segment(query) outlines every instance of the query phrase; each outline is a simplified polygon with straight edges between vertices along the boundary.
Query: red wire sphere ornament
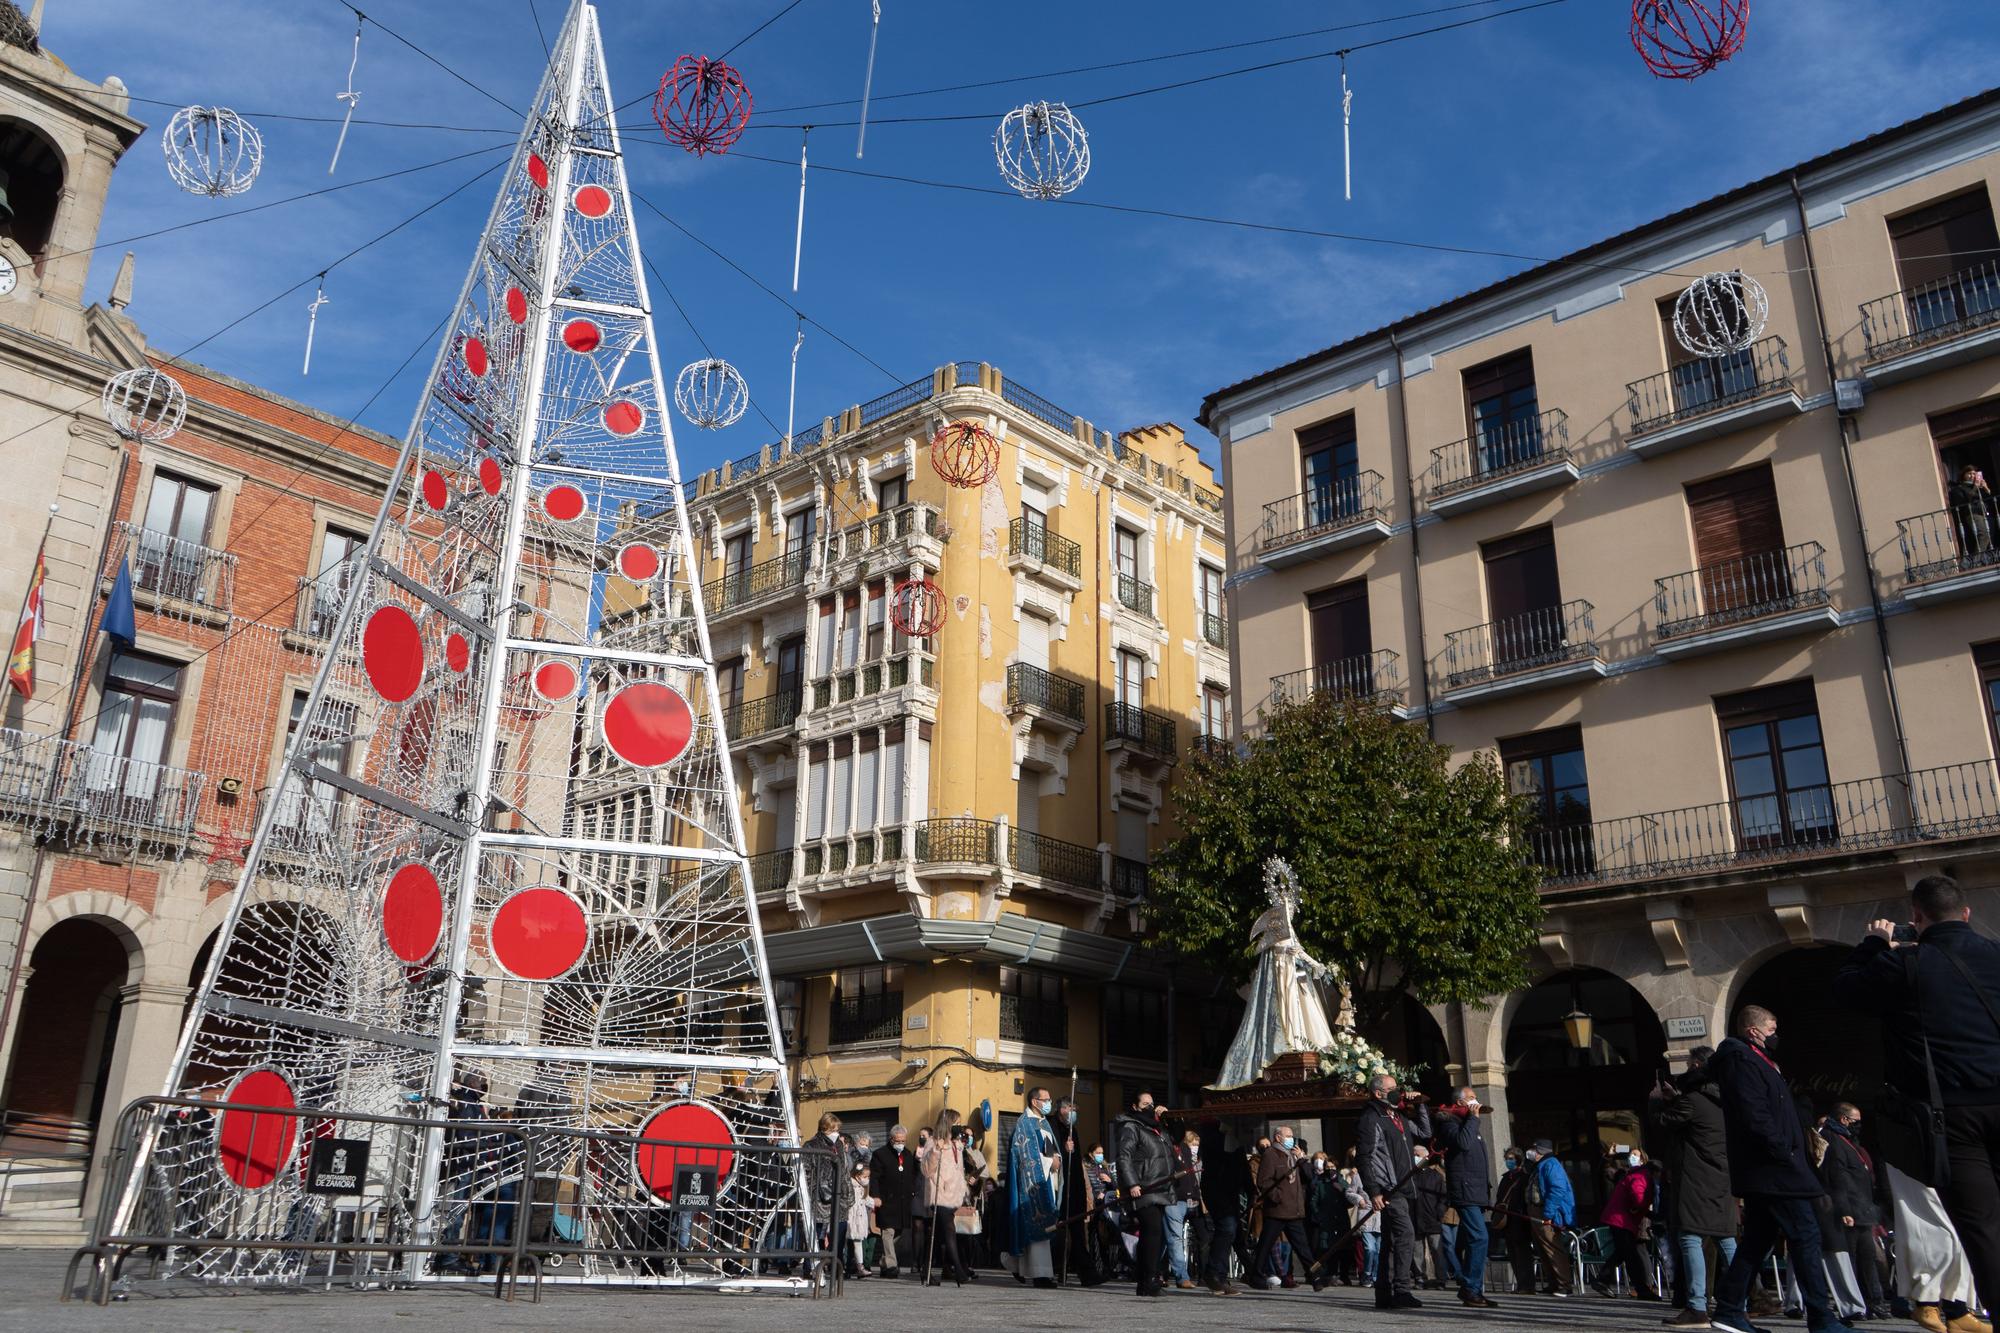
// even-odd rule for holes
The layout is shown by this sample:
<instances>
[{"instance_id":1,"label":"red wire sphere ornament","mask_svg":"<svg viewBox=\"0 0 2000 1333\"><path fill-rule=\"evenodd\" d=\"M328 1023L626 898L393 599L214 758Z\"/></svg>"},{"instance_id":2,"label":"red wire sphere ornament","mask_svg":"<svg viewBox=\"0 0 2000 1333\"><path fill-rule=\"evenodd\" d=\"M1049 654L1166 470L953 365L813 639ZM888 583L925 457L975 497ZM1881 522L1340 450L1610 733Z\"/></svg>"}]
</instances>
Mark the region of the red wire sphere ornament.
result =
<instances>
[{"instance_id":1,"label":"red wire sphere ornament","mask_svg":"<svg viewBox=\"0 0 2000 1333\"><path fill-rule=\"evenodd\" d=\"M1633 46L1656 77L1689 81L1709 72L1741 51L1747 34L1750 0L1634 0L1630 33Z\"/></svg>"},{"instance_id":2,"label":"red wire sphere ornament","mask_svg":"<svg viewBox=\"0 0 2000 1333\"><path fill-rule=\"evenodd\" d=\"M982 487L998 473L1001 446L995 436L985 427L973 422L953 421L939 427L932 435L930 441L931 460L936 471L950 485L967 489Z\"/></svg>"},{"instance_id":3,"label":"red wire sphere ornament","mask_svg":"<svg viewBox=\"0 0 2000 1333\"><path fill-rule=\"evenodd\" d=\"M653 115L668 141L698 155L724 152L734 145L745 129L752 109L752 97L739 72L721 61L691 54L681 56L663 77L653 101Z\"/></svg>"},{"instance_id":4,"label":"red wire sphere ornament","mask_svg":"<svg viewBox=\"0 0 2000 1333\"><path fill-rule=\"evenodd\" d=\"M935 635L944 627L946 610L944 595L938 585L927 577L899 581L894 590L891 614L896 629L908 638L927 638Z\"/></svg>"}]
</instances>

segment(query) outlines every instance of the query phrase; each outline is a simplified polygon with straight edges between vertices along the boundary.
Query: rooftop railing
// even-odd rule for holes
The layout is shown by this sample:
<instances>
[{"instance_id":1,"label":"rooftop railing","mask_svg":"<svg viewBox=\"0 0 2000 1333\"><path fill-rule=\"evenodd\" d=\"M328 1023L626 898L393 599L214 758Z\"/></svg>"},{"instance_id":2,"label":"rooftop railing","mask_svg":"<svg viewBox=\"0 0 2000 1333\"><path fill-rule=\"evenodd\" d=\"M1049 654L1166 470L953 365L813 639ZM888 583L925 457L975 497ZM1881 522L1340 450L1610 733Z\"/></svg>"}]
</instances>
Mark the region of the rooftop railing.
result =
<instances>
[{"instance_id":1,"label":"rooftop railing","mask_svg":"<svg viewBox=\"0 0 2000 1333\"><path fill-rule=\"evenodd\" d=\"M1655 598L1656 636L1663 640L1709 631L1756 619L1829 603L1823 546L1817 542L1806 542L1778 550L1754 553L1656 580Z\"/></svg>"},{"instance_id":2,"label":"rooftop railing","mask_svg":"<svg viewBox=\"0 0 2000 1333\"><path fill-rule=\"evenodd\" d=\"M1791 384L1787 347L1782 338L1775 335L1763 338L1742 351L1721 357L1693 360L1627 384L1633 434L1659 430L1786 390Z\"/></svg>"},{"instance_id":3,"label":"rooftop railing","mask_svg":"<svg viewBox=\"0 0 2000 1333\"><path fill-rule=\"evenodd\" d=\"M1433 498L1447 496L1569 457L1567 417L1561 409L1549 409L1540 413L1498 423L1480 433L1433 450L1428 475L1428 494Z\"/></svg>"},{"instance_id":4,"label":"rooftop railing","mask_svg":"<svg viewBox=\"0 0 2000 1333\"><path fill-rule=\"evenodd\" d=\"M1382 496L1382 477L1370 469L1264 505L1259 549L1268 551L1304 542L1351 527L1387 518Z\"/></svg>"},{"instance_id":5,"label":"rooftop railing","mask_svg":"<svg viewBox=\"0 0 2000 1333\"><path fill-rule=\"evenodd\" d=\"M1865 361L1877 362L1970 334L2000 322L2000 258L1970 263L1949 277L1898 291L1860 305Z\"/></svg>"}]
</instances>

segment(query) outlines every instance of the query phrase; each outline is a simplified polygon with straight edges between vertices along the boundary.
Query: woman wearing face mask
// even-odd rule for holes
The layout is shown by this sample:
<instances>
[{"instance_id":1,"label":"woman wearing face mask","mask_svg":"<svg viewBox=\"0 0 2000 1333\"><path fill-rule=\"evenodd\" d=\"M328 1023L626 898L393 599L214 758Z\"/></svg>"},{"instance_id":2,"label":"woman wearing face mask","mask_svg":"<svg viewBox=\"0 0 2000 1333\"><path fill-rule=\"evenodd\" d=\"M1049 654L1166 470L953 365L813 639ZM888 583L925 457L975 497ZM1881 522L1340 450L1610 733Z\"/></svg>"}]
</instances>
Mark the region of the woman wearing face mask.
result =
<instances>
[{"instance_id":1,"label":"woman wearing face mask","mask_svg":"<svg viewBox=\"0 0 2000 1333\"><path fill-rule=\"evenodd\" d=\"M1650 1215L1654 1200L1652 1174L1644 1169L1644 1153L1634 1147L1621 1159L1617 1176L1600 1216L1601 1223L1610 1228L1619 1266L1633 1286L1637 1299L1651 1301L1660 1299L1653 1285L1650 1265L1644 1257L1641 1243L1650 1233ZM1604 1272L1594 1286L1601 1295L1615 1295L1609 1288L1610 1273Z\"/></svg>"},{"instance_id":2,"label":"woman wearing face mask","mask_svg":"<svg viewBox=\"0 0 2000 1333\"><path fill-rule=\"evenodd\" d=\"M1348 1228L1348 1212L1343 1188L1325 1151L1317 1151L1311 1157L1309 1172L1304 1177L1307 1235L1312 1259L1326 1255L1338 1235Z\"/></svg>"}]
</instances>

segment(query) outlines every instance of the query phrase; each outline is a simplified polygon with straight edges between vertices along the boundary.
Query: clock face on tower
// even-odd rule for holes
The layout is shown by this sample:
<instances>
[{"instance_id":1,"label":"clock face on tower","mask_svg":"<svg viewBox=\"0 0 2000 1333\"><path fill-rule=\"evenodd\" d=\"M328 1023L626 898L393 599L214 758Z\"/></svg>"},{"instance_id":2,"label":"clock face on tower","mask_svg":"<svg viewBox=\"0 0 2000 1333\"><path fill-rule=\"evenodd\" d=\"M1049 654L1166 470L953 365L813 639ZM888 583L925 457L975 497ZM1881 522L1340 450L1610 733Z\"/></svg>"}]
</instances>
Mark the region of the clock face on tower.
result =
<instances>
[{"instance_id":1,"label":"clock face on tower","mask_svg":"<svg viewBox=\"0 0 2000 1333\"><path fill-rule=\"evenodd\" d=\"M0 297L10 296L15 291L18 280L18 275L14 264L4 256L0 256Z\"/></svg>"}]
</instances>

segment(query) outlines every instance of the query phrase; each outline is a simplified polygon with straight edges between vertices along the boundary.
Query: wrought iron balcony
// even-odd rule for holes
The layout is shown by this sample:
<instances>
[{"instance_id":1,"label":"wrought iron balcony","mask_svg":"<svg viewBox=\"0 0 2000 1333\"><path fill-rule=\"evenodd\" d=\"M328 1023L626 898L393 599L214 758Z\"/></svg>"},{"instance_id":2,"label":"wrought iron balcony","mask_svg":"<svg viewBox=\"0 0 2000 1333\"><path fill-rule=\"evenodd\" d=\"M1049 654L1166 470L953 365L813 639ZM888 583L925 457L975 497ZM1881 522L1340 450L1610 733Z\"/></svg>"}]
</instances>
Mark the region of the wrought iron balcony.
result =
<instances>
[{"instance_id":1,"label":"wrought iron balcony","mask_svg":"<svg viewBox=\"0 0 2000 1333\"><path fill-rule=\"evenodd\" d=\"M336 628L348 587L340 578L300 576L298 580L293 625L293 631L302 637L318 641L328 640Z\"/></svg>"},{"instance_id":2,"label":"wrought iron balcony","mask_svg":"<svg viewBox=\"0 0 2000 1333\"><path fill-rule=\"evenodd\" d=\"M799 716L803 694L795 688L752 701L740 701L725 709L723 717L724 728L732 744L777 732L792 726Z\"/></svg>"},{"instance_id":3,"label":"wrought iron balcony","mask_svg":"<svg viewBox=\"0 0 2000 1333\"><path fill-rule=\"evenodd\" d=\"M1579 600L1448 633L1443 663L1445 689L1458 689L1578 661L1597 661L1600 652L1593 627L1594 609L1589 602Z\"/></svg>"},{"instance_id":4,"label":"wrought iron balcony","mask_svg":"<svg viewBox=\"0 0 2000 1333\"><path fill-rule=\"evenodd\" d=\"M1228 622L1225 616L1216 612L1204 610L1200 612L1202 639L1211 646L1220 649L1226 649L1228 645Z\"/></svg>"},{"instance_id":5,"label":"wrought iron balcony","mask_svg":"<svg viewBox=\"0 0 2000 1333\"><path fill-rule=\"evenodd\" d=\"M721 614L802 588L810 554L805 550L797 550L725 575L715 591L715 614Z\"/></svg>"},{"instance_id":6,"label":"wrought iron balcony","mask_svg":"<svg viewBox=\"0 0 2000 1333\"><path fill-rule=\"evenodd\" d=\"M1627 384L1633 436L1657 432L1793 389L1787 347L1783 339L1775 335L1758 340L1745 350L1722 357L1697 359Z\"/></svg>"},{"instance_id":7,"label":"wrought iron balcony","mask_svg":"<svg viewBox=\"0 0 2000 1333\"><path fill-rule=\"evenodd\" d=\"M1025 997L1004 993L1000 997L1000 1013L999 1032L1001 1039L1029 1045L1065 1049L1069 1046L1067 1006L1059 1002Z\"/></svg>"},{"instance_id":8,"label":"wrought iron balcony","mask_svg":"<svg viewBox=\"0 0 2000 1333\"><path fill-rule=\"evenodd\" d=\"M342 853L357 842L348 807L338 790L328 786L306 787L295 782L280 788L263 788L257 795L257 818L261 820L274 795L278 797L277 809L266 837L265 847L271 853L285 857L325 859Z\"/></svg>"},{"instance_id":9,"label":"wrought iron balcony","mask_svg":"<svg viewBox=\"0 0 2000 1333\"><path fill-rule=\"evenodd\" d=\"M159 598L227 611L233 603L233 582L237 559L235 555L154 531L126 521L115 522L112 552L129 551L134 589Z\"/></svg>"},{"instance_id":10,"label":"wrought iron balcony","mask_svg":"<svg viewBox=\"0 0 2000 1333\"><path fill-rule=\"evenodd\" d=\"M1116 580L1118 601L1124 608L1150 618L1154 615L1154 589L1152 585L1126 573L1118 573Z\"/></svg>"},{"instance_id":11,"label":"wrought iron balcony","mask_svg":"<svg viewBox=\"0 0 2000 1333\"><path fill-rule=\"evenodd\" d=\"M915 833L915 860L925 864L968 864L992 866L997 863L998 825L992 821L958 817L929 819L917 823Z\"/></svg>"},{"instance_id":12,"label":"wrought iron balcony","mask_svg":"<svg viewBox=\"0 0 2000 1333\"><path fill-rule=\"evenodd\" d=\"M934 660L932 656L913 649L888 659L866 662L811 682L811 708L815 710L877 694L886 689L900 688L911 683L913 675L920 684L927 687L934 684Z\"/></svg>"},{"instance_id":13,"label":"wrought iron balcony","mask_svg":"<svg viewBox=\"0 0 2000 1333\"><path fill-rule=\"evenodd\" d=\"M906 541L919 532L934 539L937 535L938 513L934 507L921 504L907 504L880 513L848 526L835 533L830 545L831 559L838 561L885 549Z\"/></svg>"},{"instance_id":14,"label":"wrought iron balcony","mask_svg":"<svg viewBox=\"0 0 2000 1333\"><path fill-rule=\"evenodd\" d=\"M1009 556L1068 575L1072 579L1080 579L1082 554L1080 544L1052 532L1046 524L1024 517L1016 517L1009 525Z\"/></svg>"},{"instance_id":15,"label":"wrought iron balcony","mask_svg":"<svg viewBox=\"0 0 2000 1333\"><path fill-rule=\"evenodd\" d=\"M1517 482L1521 487L1547 470L1566 469L1566 476L1544 478L1551 483L1574 477L1574 464L1570 457L1566 413L1556 408L1498 424L1480 433L1433 450L1427 477L1427 499L1434 510L1459 507L1445 504L1450 499L1491 488L1513 494Z\"/></svg>"},{"instance_id":16,"label":"wrought iron balcony","mask_svg":"<svg viewBox=\"0 0 2000 1333\"><path fill-rule=\"evenodd\" d=\"M1906 289L1863 303L1860 308L1865 362L1878 364L2000 325L2000 259L1988 258L1968 264L1950 277Z\"/></svg>"},{"instance_id":17,"label":"wrought iron balcony","mask_svg":"<svg viewBox=\"0 0 2000 1333\"><path fill-rule=\"evenodd\" d=\"M1111 863L1111 889L1113 898L1122 903L1136 903L1145 899L1149 885L1150 870L1147 863L1130 858L1113 855Z\"/></svg>"},{"instance_id":18,"label":"wrought iron balcony","mask_svg":"<svg viewBox=\"0 0 2000 1333\"><path fill-rule=\"evenodd\" d=\"M1904 597L1915 601L1934 600L2000 588L2000 505L1987 495L1980 501L1906 519L1897 523L1909 586Z\"/></svg>"},{"instance_id":19,"label":"wrought iron balcony","mask_svg":"<svg viewBox=\"0 0 2000 1333\"><path fill-rule=\"evenodd\" d=\"M1655 580L1655 635L1662 643L1815 607L1826 607L1829 602L1823 546L1817 542L1806 542L1778 550L1756 553Z\"/></svg>"},{"instance_id":20,"label":"wrought iron balcony","mask_svg":"<svg viewBox=\"0 0 2000 1333\"><path fill-rule=\"evenodd\" d=\"M1006 674L1007 700L1009 711L1031 710L1072 722L1080 729L1085 721L1084 688L1082 682L1057 676L1046 670L1027 663L1013 663L1008 666Z\"/></svg>"},{"instance_id":21,"label":"wrought iron balcony","mask_svg":"<svg viewBox=\"0 0 2000 1333\"><path fill-rule=\"evenodd\" d=\"M1382 477L1371 469L1327 483L1264 505L1259 544L1260 555L1266 558L1286 548L1309 544L1318 549L1328 544L1320 540L1374 524L1385 524L1388 516L1382 497Z\"/></svg>"},{"instance_id":22,"label":"wrought iron balcony","mask_svg":"<svg viewBox=\"0 0 2000 1333\"><path fill-rule=\"evenodd\" d=\"M191 835L208 777L204 772L112 754L84 742L47 735L33 736L15 729L0 729L0 810L43 833L65 832L91 840L122 837L150 847L183 847Z\"/></svg>"},{"instance_id":23,"label":"wrought iron balcony","mask_svg":"<svg viewBox=\"0 0 2000 1333\"><path fill-rule=\"evenodd\" d=\"M903 1024L903 996L901 991L847 996L836 996L831 1003L829 1014L829 1044L895 1041L901 1037Z\"/></svg>"},{"instance_id":24,"label":"wrought iron balcony","mask_svg":"<svg viewBox=\"0 0 2000 1333\"><path fill-rule=\"evenodd\" d=\"M1063 841L1028 830L1010 828L1008 842L1009 864L1018 873L1051 881L1068 887L1095 890L1101 886L1100 855L1095 849Z\"/></svg>"},{"instance_id":25,"label":"wrought iron balcony","mask_svg":"<svg viewBox=\"0 0 2000 1333\"><path fill-rule=\"evenodd\" d=\"M795 858L793 848L784 848L752 857L749 864L753 887L758 894L769 894L788 887L792 881Z\"/></svg>"},{"instance_id":26,"label":"wrought iron balcony","mask_svg":"<svg viewBox=\"0 0 2000 1333\"><path fill-rule=\"evenodd\" d=\"M1314 694L1329 694L1339 700L1363 700L1390 703L1400 701L1404 692L1399 653L1383 648L1368 654L1323 663L1300 670L1270 677L1272 700L1277 703L1298 702Z\"/></svg>"},{"instance_id":27,"label":"wrought iron balcony","mask_svg":"<svg viewBox=\"0 0 2000 1333\"><path fill-rule=\"evenodd\" d=\"M1113 701L1105 705L1106 744L1129 746L1159 758L1171 761L1176 757L1177 721L1171 716L1135 705Z\"/></svg>"}]
</instances>

